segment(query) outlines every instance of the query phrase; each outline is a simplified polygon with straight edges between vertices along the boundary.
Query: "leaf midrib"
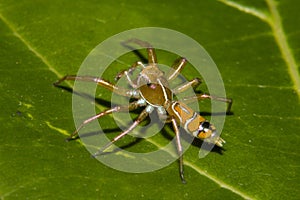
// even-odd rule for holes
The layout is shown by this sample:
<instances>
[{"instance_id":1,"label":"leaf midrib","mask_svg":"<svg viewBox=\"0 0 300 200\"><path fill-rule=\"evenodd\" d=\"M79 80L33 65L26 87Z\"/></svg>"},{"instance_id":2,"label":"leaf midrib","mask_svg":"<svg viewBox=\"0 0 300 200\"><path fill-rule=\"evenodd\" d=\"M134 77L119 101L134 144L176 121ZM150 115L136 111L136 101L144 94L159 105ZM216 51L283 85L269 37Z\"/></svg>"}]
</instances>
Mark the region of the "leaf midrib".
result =
<instances>
[{"instance_id":1,"label":"leaf midrib","mask_svg":"<svg viewBox=\"0 0 300 200\"><path fill-rule=\"evenodd\" d=\"M282 57L286 64L288 68L288 72L293 84L293 88L296 92L300 101L300 79L295 58L290 47L284 30L281 21L281 17L277 8L276 2L273 0L265 0L269 8L268 13L263 12L254 8L243 5L230 0L217 0L220 2L228 6L236 9L244 13L249 14L256 17L269 25L272 31L273 36L282 56Z\"/></svg>"},{"instance_id":2,"label":"leaf midrib","mask_svg":"<svg viewBox=\"0 0 300 200\"><path fill-rule=\"evenodd\" d=\"M271 27L276 41L282 54L285 61L288 67L289 74L292 80L294 85L294 89L295 89L298 95L299 100L300 98L300 78L298 73L296 61L294 56L288 43L281 21L282 21L275 2L273 1L275 0L266 0L267 4L268 4L271 15L271 20L269 20L269 24Z\"/></svg>"}]
</instances>

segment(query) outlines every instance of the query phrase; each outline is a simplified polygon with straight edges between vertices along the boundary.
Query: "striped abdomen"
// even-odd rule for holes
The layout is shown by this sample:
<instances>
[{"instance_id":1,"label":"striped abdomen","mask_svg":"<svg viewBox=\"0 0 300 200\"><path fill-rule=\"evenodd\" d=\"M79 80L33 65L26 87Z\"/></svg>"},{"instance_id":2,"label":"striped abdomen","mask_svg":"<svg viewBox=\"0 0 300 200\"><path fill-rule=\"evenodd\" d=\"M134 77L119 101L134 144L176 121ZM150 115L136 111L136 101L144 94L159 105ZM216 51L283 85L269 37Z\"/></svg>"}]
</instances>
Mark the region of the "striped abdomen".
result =
<instances>
[{"instance_id":1,"label":"striped abdomen","mask_svg":"<svg viewBox=\"0 0 300 200\"><path fill-rule=\"evenodd\" d=\"M175 101L171 103L171 104L167 110L168 113L176 119L177 123L179 123L181 127L183 127L187 132L192 134L194 136L201 139L208 139L205 141L212 143L222 147L222 143L226 143L223 139L219 137L215 128L212 124L211 124L204 118L185 104L181 102Z\"/></svg>"},{"instance_id":2,"label":"striped abdomen","mask_svg":"<svg viewBox=\"0 0 300 200\"><path fill-rule=\"evenodd\" d=\"M169 108L174 114L173 115L176 119L177 123L178 123L188 132L192 134L196 137L198 137L198 133L199 125L200 123L206 121L205 119L196 112L186 105L184 103L175 101L176 102L173 102Z\"/></svg>"}]
</instances>

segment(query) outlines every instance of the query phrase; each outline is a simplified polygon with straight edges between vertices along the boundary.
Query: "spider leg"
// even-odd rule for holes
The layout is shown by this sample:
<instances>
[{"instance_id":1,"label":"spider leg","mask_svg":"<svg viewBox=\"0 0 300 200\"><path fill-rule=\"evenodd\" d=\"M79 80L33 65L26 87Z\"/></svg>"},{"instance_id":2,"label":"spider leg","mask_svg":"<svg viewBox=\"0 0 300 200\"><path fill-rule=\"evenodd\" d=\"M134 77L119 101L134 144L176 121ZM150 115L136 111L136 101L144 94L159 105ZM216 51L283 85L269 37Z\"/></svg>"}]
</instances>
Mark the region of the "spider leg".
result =
<instances>
[{"instance_id":1,"label":"spider leg","mask_svg":"<svg viewBox=\"0 0 300 200\"><path fill-rule=\"evenodd\" d=\"M184 176L183 161L183 151L180 139L180 134L176 120L173 117L171 120L176 136L176 139L177 147L179 158L179 171L181 179L183 183L186 183Z\"/></svg>"},{"instance_id":2,"label":"spider leg","mask_svg":"<svg viewBox=\"0 0 300 200\"><path fill-rule=\"evenodd\" d=\"M151 44L145 41L140 40L136 38L131 38L133 39L130 39L123 43L123 44L132 43L138 44L138 45L142 47L147 48L148 58L148 62L149 64L153 64L157 63L157 60L155 51Z\"/></svg>"},{"instance_id":3,"label":"spider leg","mask_svg":"<svg viewBox=\"0 0 300 200\"><path fill-rule=\"evenodd\" d=\"M151 64L156 64L157 63L157 59L156 54L154 48L150 47L148 49L147 47L148 59L148 63Z\"/></svg>"},{"instance_id":4,"label":"spider leg","mask_svg":"<svg viewBox=\"0 0 300 200\"><path fill-rule=\"evenodd\" d=\"M89 82L94 82L98 84L98 85L110 90L111 91L122 96L132 97L136 98L140 98L139 97L138 93L134 90L130 90L123 88L118 87L111 83L107 81L97 77L87 76L65 75L67 76L65 76L53 84L56 86L57 86L62 82L66 80L75 80Z\"/></svg>"},{"instance_id":5,"label":"spider leg","mask_svg":"<svg viewBox=\"0 0 300 200\"><path fill-rule=\"evenodd\" d=\"M204 99L208 99L224 102L228 104L226 113L230 113L233 101L231 98L226 98L222 97L212 96L208 94L198 94L196 95L191 97L187 97L181 100L184 101L186 103L188 103Z\"/></svg>"},{"instance_id":6,"label":"spider leg","mask_svg":"<svg viewBox=\"0 0 300 200\"><path fill-rule=\"evenodd\" d=\"M172 66L173 70L171 70L167 76L167 80L170 81L176 78L182 70L186 64L187 62L186 58L180 58L176 60Z\"/></svg>"},{"instance_id":7,"label":"spider leg","mask_svg":"<svg viewBox=\"0 0 300 200\"><path fill-rule=\"evenodd\" d=\"M196 78L179 86L172 90L173 93L176 94L180 93L185 91L191 87L197 87L201 82L202 81L198 78Z\"/></svg>"},{"instance_id":8,"label":"spider leg","mask_svg":"<svg viewBox=\"0 0 300 200\"><path fill-rule=\"evenodd\" d=\"M134 110L139 107L142 106L146 105L145 102L136 101L131 103L127 106L116 106L110 109L108 109L102 112L98 113L98 114L87 119L71 134L72 135L65 140L68 141L78 138L78 133L81 128L82 128L87 124L106 115L110 114L114 112L130 111Z\"/></svg>"},{"instance_id":9,"label":"spider leg","mask_svg":"<svg viewBox=\"0 0 300 200\"><path fill-rule=\"evenodd\" d=\"M129 128L117 136L111 141L101 148L95 153L91 156L95 157L101 154L109 147L115 142L117 141L126 135L141 123L149 114L150 113L153 111L153 107L151 106L147 106L140 114L138 117Z\"/></svg>"},{"instance_id":10,"label":"spider leg","mask_svg":"<svg viewBox=\"0 0 300 200\"><path fill-rule=\"evenodd\" d=\"M126 70L120 72L116 75L115 80L118 80L125 75L128 82L133 88L137 88L138 87L131 79L129 75L132 74L133 71L138 67L140 67L145 68L144 64L140 61L135 62L128 70Z\"/></svg>"}]
</instances>

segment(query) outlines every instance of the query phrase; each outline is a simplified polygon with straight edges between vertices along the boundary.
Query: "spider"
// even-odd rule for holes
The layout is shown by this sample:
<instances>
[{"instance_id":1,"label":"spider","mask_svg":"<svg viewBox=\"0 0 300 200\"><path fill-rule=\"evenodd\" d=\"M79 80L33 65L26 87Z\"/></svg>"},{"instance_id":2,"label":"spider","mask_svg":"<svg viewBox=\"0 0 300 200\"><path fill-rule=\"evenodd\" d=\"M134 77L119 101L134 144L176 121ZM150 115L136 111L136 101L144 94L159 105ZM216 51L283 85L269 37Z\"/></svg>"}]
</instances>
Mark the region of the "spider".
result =
<instances>
[{"instance_id":1,"label":"spider","mask_svg":"<svg viewBox=\"0 0 300 200\"><path fill-rule=\"evenodd\" d=\"M173 96L186 90L189 88L198 86L201 82L199 78L195 78L174 89L169 89L169 82L175 79L179 74L187 63L187 59L182 57L175 61L171 68L175 69L166 75L158 67L155 49L147 42L136 39L131 39L126 42L135 43L147 49L148 63L145 64L140 61L135 62L128 70L122 71L116 75L116 81L124 76L132 88L130 89L121 88L99 77L85 76L67 75L54 83L55 87L65 80L76 80L80 81L93 82L119 95L128 97L136 100L126 105L119 105L103 111L85 120L71 135L66 141L77 139L79 130L87 124L106 115L116 112L132 111L140 107L145 107L132 124L124 131L113 139L108 143L97 151L92 157L95 157L101 154L114 143L126 135L136 127L144 120L155 110L161 120L165 120L166 123L171 123L176 137L176 142L179 159L179 171L182 182L185 183L183 164L183 151L180 140L180 136L179 125L187 132L191 134L195 137L216 145L222 147L225 142L222 138L218 136L216 129L213 125L198 113L193 110L182 101L174 100ZM212 96L208 94L198 94L191 98L186 98L186 102L208 99L220 101L228 103L227 112L229 112L232 104L232 99ZM131 79L130 74L138 67L142 69L135 81Z\"/></svg>"}]
</instances>

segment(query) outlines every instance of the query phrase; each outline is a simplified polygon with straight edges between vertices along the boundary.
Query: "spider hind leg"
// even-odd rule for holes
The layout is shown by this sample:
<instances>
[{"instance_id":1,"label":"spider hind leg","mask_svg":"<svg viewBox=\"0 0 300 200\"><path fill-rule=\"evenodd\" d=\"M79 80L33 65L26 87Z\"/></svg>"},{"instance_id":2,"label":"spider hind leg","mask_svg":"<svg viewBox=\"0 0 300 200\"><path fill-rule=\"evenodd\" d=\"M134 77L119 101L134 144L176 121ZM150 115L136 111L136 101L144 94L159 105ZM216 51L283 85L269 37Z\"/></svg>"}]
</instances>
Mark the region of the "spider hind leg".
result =
<instances>
[{"instance_id":1,"label":"spider hind leg","mask_svg":"<svg viewBox=\"0 0 300 200\"><path fill-rule=\"evenodd\" d=\"M130 132L142 122L153 110L153 107L148 105L140 114L136 120L133 123L130 127L123 132L117 136L111 141L101 148L95 153L91 156L94 157L95 157L102 154L108 148L117 141L122 138Z\"/></svg>"}]
</instances>

